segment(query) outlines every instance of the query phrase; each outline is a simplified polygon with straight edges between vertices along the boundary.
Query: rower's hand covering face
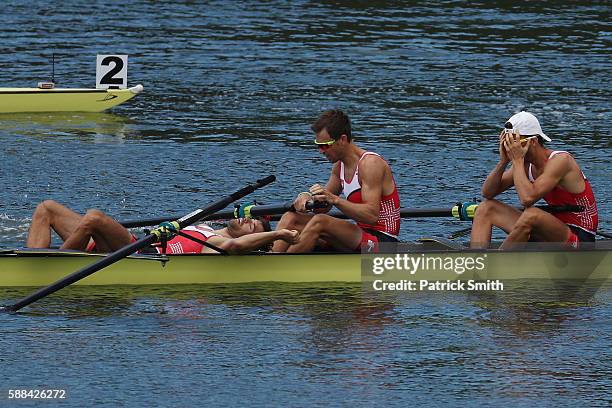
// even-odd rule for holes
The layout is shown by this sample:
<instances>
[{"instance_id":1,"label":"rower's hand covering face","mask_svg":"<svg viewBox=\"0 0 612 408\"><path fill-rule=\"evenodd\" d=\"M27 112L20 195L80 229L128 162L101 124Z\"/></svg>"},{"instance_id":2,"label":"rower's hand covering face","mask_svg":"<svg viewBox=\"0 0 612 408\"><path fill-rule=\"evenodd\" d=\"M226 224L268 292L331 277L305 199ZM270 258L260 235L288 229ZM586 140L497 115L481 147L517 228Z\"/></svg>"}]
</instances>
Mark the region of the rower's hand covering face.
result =
<instances>
[{"instance_id":1,"label":"rower's hand covering face","mask_svg":"<svg viewBox=\"0 0 612 408\"><path fill-rule=\"evenodd\" d=\"M524 158L529 148L531 142L528 139L526 143L522 143L519 132L513 133L508 133L504 139L504 147L507 155L509 159L513 161Z\"/></svg>"},{"instance_id":2,"label":"rower's hand covering face","mask_svg":"<svg viewBox=\"0 0 612 408\"><path fill-rule=\"evenodd\" d=\"M326 202L331 205L336 205L339 200L338 196L330 192L323 186L319 184L314 184L310 189L310 193L312 194L315 201Z\"/></svg>"},{"instance_id":3,"label":"rower's hand covering face","mask_svg":"<svg viewBox=\"0 0 612 408\"><path fill-rule=\"evenodd\" d=\"M508 133L507 129L503 129L500 134L499 137L499 148L500 162L505 163L509 162L510 160L507 155L506 152L505 145L504 147L504 142Z\"/></svg>"}]
</instances>

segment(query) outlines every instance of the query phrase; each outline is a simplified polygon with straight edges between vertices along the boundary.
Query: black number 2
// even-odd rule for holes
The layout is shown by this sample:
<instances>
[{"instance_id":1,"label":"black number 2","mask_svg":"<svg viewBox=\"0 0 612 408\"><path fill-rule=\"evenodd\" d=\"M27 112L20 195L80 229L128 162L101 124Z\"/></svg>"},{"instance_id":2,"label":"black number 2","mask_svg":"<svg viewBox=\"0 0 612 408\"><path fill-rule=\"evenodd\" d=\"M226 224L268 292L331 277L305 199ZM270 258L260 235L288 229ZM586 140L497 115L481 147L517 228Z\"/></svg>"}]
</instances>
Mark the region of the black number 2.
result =
<instances>
[{"instance_id":1,"label":"black number 2","mask_svg":"<svg viewBox=\"0 0 612 408\"><path fill-rule=\"evenodd\" d=\"M109 66L114 63L114 67L103 76L100 81L100 84L111 85L123 85L123 78L114 78L113 76L117 74L122 70L124 65L123 61L120 57L112 56L108 56L101 61L101 65Z\"/></svg>"}]
</instances>

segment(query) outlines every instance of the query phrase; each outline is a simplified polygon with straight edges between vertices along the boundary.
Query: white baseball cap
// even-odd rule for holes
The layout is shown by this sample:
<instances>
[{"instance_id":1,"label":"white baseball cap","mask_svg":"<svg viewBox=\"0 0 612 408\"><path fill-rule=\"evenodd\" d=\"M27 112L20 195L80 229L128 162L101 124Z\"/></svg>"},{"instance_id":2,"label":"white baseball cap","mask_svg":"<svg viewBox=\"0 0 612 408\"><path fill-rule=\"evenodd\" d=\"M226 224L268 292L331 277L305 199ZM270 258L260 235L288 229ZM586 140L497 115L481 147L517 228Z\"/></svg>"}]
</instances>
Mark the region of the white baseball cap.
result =
<instances>
[{"instance_id":1,"label":"white baseball cap","mask_svg":"<svg viewBox=\"0 0 612 408\"><path fill-rule=\"evenodd\" d=\"M505 127L508 129L512 129L522 135L540 135L545 141L550 142L551 140L542 130L539 122L537 118L532 114L528 112L522 111L509 118ZM509 127L508 123L513 126Z\"/></svg>"}]
</instances>

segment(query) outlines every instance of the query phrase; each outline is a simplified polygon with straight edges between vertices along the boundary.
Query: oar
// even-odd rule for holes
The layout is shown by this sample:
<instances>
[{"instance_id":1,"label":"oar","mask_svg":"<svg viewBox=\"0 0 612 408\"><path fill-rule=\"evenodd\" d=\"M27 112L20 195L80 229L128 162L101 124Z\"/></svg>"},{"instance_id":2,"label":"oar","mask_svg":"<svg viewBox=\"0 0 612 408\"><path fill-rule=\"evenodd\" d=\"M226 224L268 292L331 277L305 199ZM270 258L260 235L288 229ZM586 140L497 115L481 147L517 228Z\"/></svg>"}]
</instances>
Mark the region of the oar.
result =
<instances>
[{"instance_id":1,"label":"oar","mask_svg":"<svg viewBox=\"0 0 612 408\"><path fill-rule=\"evenodd\" d=\"M406 207L400 209L400 217L407 218L454 217L453 207L433 208L410 208ZM250 215L255 217L262 216L272 216L272 220L277 221L283 213L294 210L291 201L279 204L267 205L257 205L249 206ZM157 225L165 221L179 218L175 216L167 216L153 219L137 220L119 221L125 228L133 228ZM580 206L554 206L542 205L536 207L551 213L568 212L579 212L585 209ZM236 209L226 210L201 218L203 220L221 220L237 218ZM332 210L328 214L337 218L344 219L349 218L338 210ZM522 210L524 208L516 208Z\"/></svg>"},{"instance_id":2,"label":"oar","mask_svg":"<svg viewBox=\"0 0 612 408\"><path fill-rule=\"evenodd\" d=\"M162 228L158 228L145 237L133 243L128 245L92 264L63 278L56 282L35 292L14 304L1 308L0 311L14 312L69 285L78 281L120 260L157 241L163 232ZM229 204L251 193L257 189L262 187L275 181L275 176L271 175L239 190L202 209L198 209L175 221L178 225L178 230L186 227L211 214L224 208Z\"/></svg>"},{"instance_id":3,"label":"oar","mask_svg":"<svg viewBox=\"0 0 612 408\"><path fill-rule=\"evenodd\" d=\"M461 218L456 214L457 210L457 206L453 207L447 208L409 208L405 207L400 209L400 214L401 218L423 218L446 217L452 217ZM583 211L585 207L579 206L556 206L543 205L535 207L551 213L568 212L576 212ZM328 214L338 218L347 219L349 217L337 210L332 210ZM517 208L520 210L524 210L524 208Z\"/></svg>"},{"instance_id":4,"label":"oar","mask_svg":"<svg viewBox=\"0 0 612 408\"><path fill-rule=\"evenodd\" d=\"M271 215L280 215L293 209L293 202L286 202L284 203L269 205L257 205L249 206L250 215L255 217ZM175 216L168 216L142 220L135 220L119 221L125 228L134 228L154 225L158 225L162 222L179 218ZM226 210L212 214L200 219L202 220L221 220L237 218L236 210L235 208L231 210Z\"/></svg>"},{"instance_id":5,"label":"oar","mask_svg":"<svg viewBox=\"0 0 612 408\"><path fill-rule=\"evenodd\" d=\"M263 216L273 216L272 220L278 220L283 213L294 210L292 201L290 201L285 203L270 205L255 205L250 210L250 216L256 217ZM431 208L427 209L405 208L401 208L401 216L405 218L416 217L448 217L452 216L452 208ZM119 221L125 228L136 228L154 225L158 225L162 222L178 218L171 216L162 217L142 220L133 220ZM202 221L207 220L223 220L237 218L234 209L215 213L201 219ZM331 210L328 214L337 218L347 219L348 217L338 210Z\"/></svg>"}]
</instances>

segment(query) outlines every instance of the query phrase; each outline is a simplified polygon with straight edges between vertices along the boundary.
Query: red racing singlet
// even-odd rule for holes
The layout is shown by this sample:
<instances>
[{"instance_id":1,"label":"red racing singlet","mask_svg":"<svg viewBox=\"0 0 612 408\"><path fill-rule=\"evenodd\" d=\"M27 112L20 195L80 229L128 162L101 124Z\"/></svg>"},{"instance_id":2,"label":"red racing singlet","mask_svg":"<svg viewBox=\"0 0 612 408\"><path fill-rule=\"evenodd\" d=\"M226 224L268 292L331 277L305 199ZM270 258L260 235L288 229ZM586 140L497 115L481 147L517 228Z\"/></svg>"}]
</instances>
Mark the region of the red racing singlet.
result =
<instances>
[{"instance_id":1,"label":"red racing singlet","mask_svg":"<svg viewBox=\"0 0 612 408\"><path fill-rule=\"evenodd\" d=\"M204 247L205 246L180 235L173 238L167 243L166 254L201 253ZM203 225L188 226L180 231L184 233L205 242L212 237L217 235L211 227L201 224ZM162 254L162 249L159 243L152 245L155 247L158 253Z\"/></svg>"},{"instance_id":2,"label":"red racing singlet","mask_svg":"<svg viewBox=\"0 0 612 408\"><path fill-rule=\"evenodd\" d=\"M589 182L582 172L585 184L584 190L578 194L571 193L558 186L543 197L548 205L578 205L582 206L586 209L581 212L575 212L555 213L553 215L566 224L579 228L591 234L595 235L598 227L598 212L596 202L593 191ZM548 161L557 154L569 154L568 152L562 151L554 151L549 155ZM530 163L528 173L529 180L533 183L535 180L532 175L532 168Z\"/></svg>"},{"instance_id":3,"label":"red racing singlet","mask_svg":"<svg viewBox=\"0 0 612 408\"><path fill-rule=\"evenodd\" d=\"M378 231L395 238L399 235L401 218L400 217L400 200L396 185L394 180L394 188L391 194L381 197L380 206L379 218L376 225L372 225L356 222L360 228ZM342 192L348 201L355 203L363 203L361 195L361 186L359 180L359 164L366 155L375 155L382 158L380 155L372 152L364 152L360 158L355 172L350 180L346 179L344 170L344 163L340 162L340 177L342 188Z\"/></svg>"}]
</instances>

